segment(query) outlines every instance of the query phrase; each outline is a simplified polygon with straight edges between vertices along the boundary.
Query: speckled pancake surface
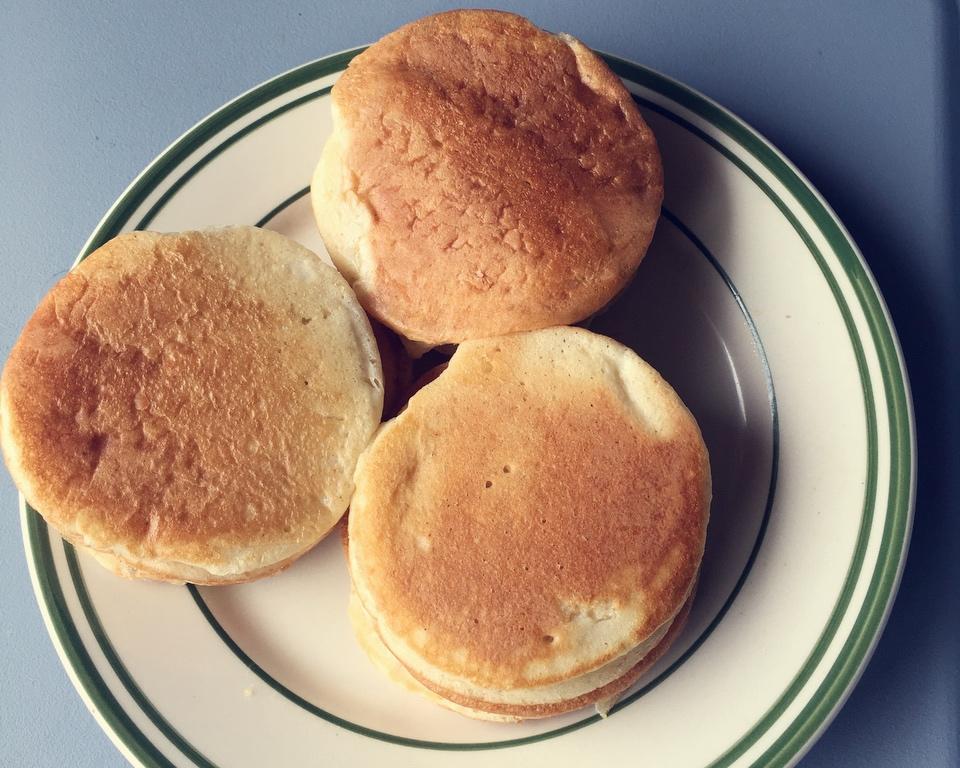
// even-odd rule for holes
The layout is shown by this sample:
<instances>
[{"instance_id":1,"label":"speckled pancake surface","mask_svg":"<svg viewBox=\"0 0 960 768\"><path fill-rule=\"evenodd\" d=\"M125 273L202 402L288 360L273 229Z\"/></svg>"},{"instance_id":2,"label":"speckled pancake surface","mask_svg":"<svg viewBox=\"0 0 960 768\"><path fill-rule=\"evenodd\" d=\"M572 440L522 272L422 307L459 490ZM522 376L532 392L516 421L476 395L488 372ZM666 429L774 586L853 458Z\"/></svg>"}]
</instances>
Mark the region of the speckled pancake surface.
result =
<instances>
[{"instance_id":1,"label":"speckled pancake surface","mask_svg":"<svg viewBox=\"0 0 960 768\"><path fill-rule=\"evenodd\" d=\"M696 422L667 383L631 351L608 338L576 328L555 328L460 345L444 373L413 396L406 410L383 428L359 462L349 524L351 572L361 601L375 621L382 640L412 673L431 687L457 692L468 699L508 705L567 700L619 678L661 638L690 593L702 553L711 494L708 458Z\"/></svg>"}]
</instances>

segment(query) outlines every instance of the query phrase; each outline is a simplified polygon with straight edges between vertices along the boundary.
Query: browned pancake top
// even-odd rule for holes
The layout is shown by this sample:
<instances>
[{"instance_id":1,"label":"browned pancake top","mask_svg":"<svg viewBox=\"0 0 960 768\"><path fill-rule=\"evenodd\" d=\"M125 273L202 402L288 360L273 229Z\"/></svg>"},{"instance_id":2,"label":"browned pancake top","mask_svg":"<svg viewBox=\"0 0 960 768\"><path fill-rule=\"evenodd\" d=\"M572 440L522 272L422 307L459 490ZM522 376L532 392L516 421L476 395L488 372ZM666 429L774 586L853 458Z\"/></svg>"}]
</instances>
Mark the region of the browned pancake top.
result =
<instances>
[{"instance_id":1,"label":"browned pancake top","mask_svg":"<svg viewBox=\"0 0 960 768\"><path fill-rule=\"evenodd\" d=\"M626 350L610 341L577 329L550 330L461 345L446 372L414 396L405 412L383 430L360 462L350 524L355 580L360 569L360 594L389 646L391 637L404 638L429 664L485 685L506 688L540 685L594 668L637 645L674 616L688 594L702 555L710 493L709 466L697 425L672 391L651 369L649 382L617 384L615 357ZM659 416L655 427L639 419L622 387L649 396ZM592 627L586 645L576 626L583 621ZM558 661L564 655L577 658L572 668Z\"/></svg>"},{"instance_id":2,"label":"browned pancake top","mask_svg":"<svg viewBox=\"0 0 960 768\"><path fill-rule=\"evenodd\" d=\"M28 322L5 367L2 383L8 464L29 501L63 534L99 549L126 548L131 558L169 559L229 570L235 557L250 557L249 569L267 565L277 546L289 554L310 544L334 524L343 507L334 497L348 494L352 463L376 422L372 390L357 387L374 373L372 336L363 341L340 305L319 306L297 286L283 290L239 266L248 255L253 263L270 258L259 238L243 230L227 235L123 235L93 254L53 288ZM217 251L219 247L251 248L249 255ZM342 465L342 479L331 480L331 467ZM323 324L330 323L326 349ZM241 240L227 247L222 238Z\"/></svg>"},{"instance_id":3,"label":"browned pancake top","mask_svg":"<svg viewBox=\"0 0 960 768\"><path fill-rule=\"evenodd\" d=\"M422 19L391 33L353 60L332 93L348 146L343 158L357 197L371 212L373 223L369 236L372 272L355 286L367 310L409 338L436 344L578 321L603 305L619 291L640 262L652 237L663 193L660 158L654 138L621 82L597 56L573 39L548 34L517 15L489 11L454 11Z\"/></svg>"}]
</instances>

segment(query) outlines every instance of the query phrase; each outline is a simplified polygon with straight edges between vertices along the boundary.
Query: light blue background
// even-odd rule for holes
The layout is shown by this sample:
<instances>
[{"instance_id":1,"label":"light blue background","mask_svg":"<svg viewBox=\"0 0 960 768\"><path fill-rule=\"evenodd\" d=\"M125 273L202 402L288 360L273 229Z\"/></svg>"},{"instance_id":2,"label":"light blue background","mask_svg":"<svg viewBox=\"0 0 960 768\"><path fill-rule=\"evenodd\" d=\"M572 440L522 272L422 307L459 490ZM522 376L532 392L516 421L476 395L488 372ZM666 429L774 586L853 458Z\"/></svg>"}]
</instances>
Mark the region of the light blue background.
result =
<instances>
[{"instance_id":1,"label":"light blue background","mask_svg":"<svg viewBox=\"0 0 960 768\"><path fill-rule=\"evenodd\" d=\"M960 764L958 737L960 678L960 545L957 342L960 219L960 49L955 2L713 2L626 0L619 2L516 2L506 6L553 30L570 32L597 48L652 66L706 93L745 118L781 148L827 197L858 241L887 298L902 340L913 383L919 435L920 461L916 527L902 590L876 655L842 713L805 760L803 766L926 766L952 768ZM304 61L373 40L403 22L448 5L424 1L390 5L360 0L343 2L209 3L130 2L7 3L0 24L0 354L4 359L34 305L66 269L106 209L143 167L186 128L243 90ZM0 476L0 765L106 767L126 764L84 708L61 667L35 604L22 551L15 490L5 473Z\"/></svg>"}]
</instances>

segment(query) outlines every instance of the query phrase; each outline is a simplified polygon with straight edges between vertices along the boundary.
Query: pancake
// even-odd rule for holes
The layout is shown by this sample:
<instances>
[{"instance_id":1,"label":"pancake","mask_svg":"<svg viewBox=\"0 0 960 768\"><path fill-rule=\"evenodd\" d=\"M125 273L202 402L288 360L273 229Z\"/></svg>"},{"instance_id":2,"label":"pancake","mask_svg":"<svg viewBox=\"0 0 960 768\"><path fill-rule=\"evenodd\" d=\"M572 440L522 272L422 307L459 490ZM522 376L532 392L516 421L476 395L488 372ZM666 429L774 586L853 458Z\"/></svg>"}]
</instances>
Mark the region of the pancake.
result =
<instances>
[{"instance_id":1,"label":"pancake","mask_svg":"<svg viewBox=\"0 0 960 768\"><path fill-rule=\"evenodd\" d=\"M351 626L358 644L376 668L394 683L411 692L419 694L434 703L471 718L496 722L514 722L551 716L593 704L601 716L606 717L621 695L641 677L668 650L685 626L693 600L692 593L664 636L644 657L621 677L604 687L578 699L551 705L529 707L510 705L496 707L497 712L476 709L452 692L437 693L413 676L386 647L377 633L376 625L359 600L355 588L351 587L348 610Z\"/></svg>"},{"instance_id":2,"label":"pancake","mask_svg":"<svg viewBox=\"0 0 960 768\"><path fill-rule=\"evenodd\" d=\"M365 610L356 595L356 591L351 587L348 611L351 626L358 643L373 665L390 680L405 689L422 696L433 702L453 711L469 717L496 722L518 722L521 718L513 716L488 713L460 705L435 693L412 676L384 645L377 634L373 620Z\"/></svg>"},{"instance_id":3,"label":"pancake","mask_svg":"<svg viewBox=\"0 0 960 768\"><path fill-rule=\"evenodd\" d=\"M464 696L454 691L430 688L423 681L417 680L432 696L433 701L439 699L443 706L476 719L493 720L503 722L550 717L593 705L601 716L606 717L622 695L666 653L685 627L694 598L692 592L664 632L640 654L636 656L633 664L623 674L602 686L569 699L543 704L494 704Z\"/></svg>"},{"instance_id":4,"label":"pancake","mask_svg":"<svg viewBox=\"0 0 960 768\"><path fill-rule=\"evenodd\" d=\"M278 234L248 226L179 234L127 233L105 244L54 286L28 321L7 362L0 383L0 440L10 474L29 503L70 542L95 552L116 571L126 576L203 584L232 583L274 573L311 548L337 523L349 503L356 460L379 424L383 396L381 367L371 327L345 280L314 253Z\"/></svg>"},{"instance_id":5,"label":"pancake","mask_svg":"<svg viewBox=\"0 0 960 768\"><path fill-rule=\"evenodd\" d=\"M670 632L692 590L703 551L711 495L708 457L697 424L668 383L631 351L611 339L577 328L553 328L461 344L445 371L411 398L405 411L384 426L358 462L349 525L351 575L360 600L387 648L417 680L444 697L472 709L508 715L548 714L599 699L648 657Z\"/></svg>"},{"instance_id":6,"label":"pancake","mask_svg":"<svg viewBox=\"0 0 960 768\"><path fill-rule=\"evenodd\" d=\"M209 574L199 571L190 574L181 564L179 578L171 575L168 568L161 566L159 571L142 562L134 565L114 554L89 548L74 542L75 549L85 553L106 569L118 576L128 579L154 580L177 585L192 583L208 585L246 583L277 574L290 566L311 547L295 553L284 560L259 568L245 572L229 581L209 581ZM188 583L187 576L193 578Z\"/></svg>"},{"instance_id":7,"label":"pancake","mask_svg":"<svg viewBox=\"0 0 960 768\"><path fill-rule=\"evenodd\" d=\"M423 18L389 34L354 59L332 90L333 132L325 146L313 179L312 198L318 227L334 263L349 280L367 312L422 348L576 322L602 308L625 286L645 254L658 218L663 192L661 163L656 141L622 83L599 58L574 38L546 33L518 15L494 11L461 10Z\"/></svg>"}]
</instances>

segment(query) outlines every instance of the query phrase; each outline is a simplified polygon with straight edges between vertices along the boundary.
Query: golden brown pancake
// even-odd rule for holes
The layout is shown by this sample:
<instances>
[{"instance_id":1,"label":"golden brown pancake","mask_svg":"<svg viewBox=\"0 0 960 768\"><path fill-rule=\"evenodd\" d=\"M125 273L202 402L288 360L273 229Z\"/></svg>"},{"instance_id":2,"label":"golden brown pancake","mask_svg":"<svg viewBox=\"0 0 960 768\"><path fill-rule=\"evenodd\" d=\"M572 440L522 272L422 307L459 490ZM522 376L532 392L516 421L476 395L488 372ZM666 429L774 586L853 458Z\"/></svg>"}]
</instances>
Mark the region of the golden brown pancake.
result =
<instances>
[{"instance_id":1,"label":"golden brown pancake","mask_svg":"<svg viewBox=\"0 0 960 768\"><path fill-rule=\"evenodd\" d=\"M706 450L695 420L666 382L631 351L609 339L578 328L554 328L461 344L445 372L414 395L405 411L382 428L359 462L349 524L351 574L359 597L386 646L421 683L463 706L495 713L552 712L574 701L576 706L629 675L664 639L691 593L703 550L710 498L710 474Z\"/></svg>"},{"instance_id":2,"label":"golden brown pancake","mask_svg":"<svg viewBox=\"0 0 960 768\"><path fill-rule=\"evenodd\" d=\"M202 584L233 583L277 571L317 543L338 522L350 499L355 461L379 423L382 404L382 373L371 328L345 280L315 254L281 235L248 226L168 235L140 231L118 236L83 261L51 290L28 321L4 368L0 389L3 453L13 478L28 502L69 541L97 552L123 575Z\"/></svg>"},{"instance_id":3,"label":"golden brown pancake","mask_svg":"<svg viewBox=\"0 0 960 768\"><path fill-rule=\"evenodd\" d=\"M646 252L658 218L663 192L661 162L655 139L622 83L601 59L574 38L546 33L518 15L493 11L461 10L430 16L395 30L355 58L332 90L333 128L313 180L313 202L318 226L331 257L351 283L366 311L410 340L430 346L579 321L607 304L629 280Z\"/></svg>"}]
</instances>

